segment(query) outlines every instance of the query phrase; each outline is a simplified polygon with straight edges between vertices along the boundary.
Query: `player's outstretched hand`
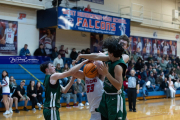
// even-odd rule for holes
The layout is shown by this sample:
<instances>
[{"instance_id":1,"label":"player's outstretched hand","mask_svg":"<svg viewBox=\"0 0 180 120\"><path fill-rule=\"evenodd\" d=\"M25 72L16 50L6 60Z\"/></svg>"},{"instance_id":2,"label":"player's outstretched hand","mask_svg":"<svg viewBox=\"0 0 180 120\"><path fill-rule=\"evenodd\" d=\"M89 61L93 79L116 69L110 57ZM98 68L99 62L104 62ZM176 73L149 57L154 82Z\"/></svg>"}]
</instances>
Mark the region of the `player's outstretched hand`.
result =
<instances>
[{"instance_id":1,"label":"player's outstretched hand","mask_svg":"<svg viewBox=\"0 0 180 120\"><path fill-rule=\"evenodd\" d=\"M108 64L105 64L105 61L104 63L100 65L100 70L102 75L105 76L109 73L108 70Z\"/></svg>"},{"instance_id":2,"label":"player's outstretched hand","mask_svg":"<svg viewBox=\"0 0 180 120\"><path fill-rule=\"evenodd\" d=\"M74 65L81 59L78 54L78 58L77 56L76 61L75 59L72 63L72 65Z\"/></svg>"}]
</instances>

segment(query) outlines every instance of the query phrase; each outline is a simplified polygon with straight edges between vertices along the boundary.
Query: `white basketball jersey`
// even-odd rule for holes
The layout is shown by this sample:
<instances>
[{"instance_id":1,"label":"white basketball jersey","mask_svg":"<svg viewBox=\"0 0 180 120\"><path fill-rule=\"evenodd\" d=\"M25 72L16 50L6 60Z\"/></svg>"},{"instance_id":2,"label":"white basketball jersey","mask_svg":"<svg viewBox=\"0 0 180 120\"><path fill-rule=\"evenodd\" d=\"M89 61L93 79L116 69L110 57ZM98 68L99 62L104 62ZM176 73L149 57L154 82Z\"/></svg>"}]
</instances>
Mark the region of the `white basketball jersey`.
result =
<instances>
[{"instance_id":1,"label":"white basketball jersey","mask_svg":"<svg viewBox=\"0 0 180 120\"><path fill-rule=\"evenodd\" d=\"M47 37L46 36L44 42L46 54L51 54L52 52L51 53L52 45L51 46L52 39L48 37Z\"/></svg>"},{"instance_id":2,"label":"white basketball jersey","mask_svg":"<svg viewBox=\"0 0 180 120\"><path fill-rule=\"evenodd\" d=\"M150 49L151 45L149 42L147 45L146 43L146 53L150 53Z\"/></svg>"},{"instance_id":3,"label":"white basketball jersey","mask_svg":"<svg viewBox=\"0 0 180 120\"><path fill-rule=\"evenodd\" d=\"M96 111L94 110L99 107L100 102L102 98L102 95L104 91L103 86L103 82L97 77L93 78L89 78L85 77L85 84L87 96L89 104L90 110L90 112Z\"/></svg>"},{"instance_id":4,"label":"white basketball jersey","mask_svg":"<svg viewBox=\"0 0 180 120\"><path fill-rule=\"evenodd\" d=\"M13 44L14 42L14 36L15 32L10 28L6 28L5 30L6 38L6 43Z\"/></svg>"},{"instance_id":5,"label":"white basketball jersey","mask_svg":"<svg viewBox=\"0 0 180 120\"><path fill-rule=\"evenodd\" d=\"M172 55L175 55L175 46L172 45L171 47L172 49Z\"/></svg>"},{"instance_id":6,"label":"white basketball jersey","mask_svg":"<svg viewBox=\"0 0 180 120\"><path fill-rule=\"evenodd\" d=\"M166 54L167 56L167 50L169 47L168 46L164 46L163 49L163 54Z\"/></svg>"},{"instance_id":7,"label":"white basketball jersey","mask_svg":"<svg viewBox=\"0 0 180 120\"><path fill-rule=\"evenodd\" d=\"M154 54L157 54L157 47L155 43L153 44Z\"/></svg>"}]
</instances>

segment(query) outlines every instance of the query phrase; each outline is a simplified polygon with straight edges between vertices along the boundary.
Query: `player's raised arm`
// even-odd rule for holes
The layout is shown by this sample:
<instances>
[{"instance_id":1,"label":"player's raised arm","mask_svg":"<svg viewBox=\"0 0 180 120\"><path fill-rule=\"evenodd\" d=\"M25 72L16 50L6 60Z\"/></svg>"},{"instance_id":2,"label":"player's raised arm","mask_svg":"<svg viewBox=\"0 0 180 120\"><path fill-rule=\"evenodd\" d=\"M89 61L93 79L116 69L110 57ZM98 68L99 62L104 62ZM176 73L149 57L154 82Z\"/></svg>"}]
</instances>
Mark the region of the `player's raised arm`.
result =
<instances>
[{"instance_id":1,"label":"player's raised arm","mask_svg":"<svg viewBox=\"0 0 180 120\"><path fill-rule=\"evenodd\" d=\"M104 62L104 65L101 65L100 70L101 68L101 72L104 76L108 77L107 78L116 89L119 90L121 89L123 83L123 79L122 74L123 70L121 66L120 65L116 65L114 70L115 76L115 77L114 79L108 71L108 64L107 66Z\"/></svg>"},{"instance_id":2,"label":"player's raised arm","mask_svg":"<svg viewBox=\"0 0 180 120\"><path fill-rule=\"evenodd\" d=\"M73 85L74 81L76 78L74 77L72 77L70 81L65 87L61 86L62 90L62 94L63 92L64 94L68 92L68 91L71 87Z\"/></svg>"},{"instance_id":3,"label":"player's raised arm","mask_svg":"<svg viewBox=\"0 0 180 120\"><path fill-rule=\"evenodd\" d=\"M55 73L51 75L51 80L56 80L64 78L69 76L73 76L82 66L83 68L83 64L84 66L87 62L88 63L89 60L86 60L84 61L70 69L71 70L61 73ZM55 83L56 83L56 82L55 81Z\"/></svg>"},{"instance_id":4,"label":"player's raised arm","mask_svg":"<svg viewBox=\"0 0 180 120\"><path fill-rule=\"evenodd\" d=\"M80 70L76 72L73 76L80 79L85 80L85 76L83 72L83 71Z\"/></svg>"}]
</instances>

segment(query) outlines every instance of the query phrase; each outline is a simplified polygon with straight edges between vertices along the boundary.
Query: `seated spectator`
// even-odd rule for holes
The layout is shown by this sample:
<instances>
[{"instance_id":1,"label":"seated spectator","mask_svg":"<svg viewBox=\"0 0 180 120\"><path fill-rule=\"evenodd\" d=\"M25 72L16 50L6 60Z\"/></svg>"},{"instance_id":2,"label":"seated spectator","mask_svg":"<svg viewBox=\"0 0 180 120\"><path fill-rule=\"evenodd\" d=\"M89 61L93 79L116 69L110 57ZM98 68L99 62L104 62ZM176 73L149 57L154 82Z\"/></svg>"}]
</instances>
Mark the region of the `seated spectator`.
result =
<instances>
[{"instance_id":1,"label":"seated spectator","mask_svg":"<svg viewBox=\"0 0 180 120\"><path fill-rule=\"evenodd\" d=\"M133 56L133 59L135 62L136 63L139 57L137 52L136 54L136 50L132 56Z\"/></svg>"},{"instance_id":2,"label":"seated spectator","mask_svg":"<svg viewBox=\"0 0 180 120\"><path fill-rule=\"evenodd\" d=\"M58 51L56 46L52 52L52 60L53 60L58 57Z\"/></svg>"},{"instance_id":3,"label":"seated spectator","mask_svg":"<svg viewBox=\"0 0 180 120\"><path fill-rule=\"evenodd\" d=\"M153 76L155 79L156 81L157 77L157 73L156 69L153 69Z\"/></svg>"},{"instance_id":4,"label":"seated spectator","mask_svg":"<svg viewBox=\"0 0 180 120\"><path fill-rule=\"evenodd\" d=\"M161 61L162 59L160 53L157 58L157 61Z\"/></svg>"},{"instance_id":5,"label":"seated spectator","mask_svg":"<svg viewBox=\"0 0 180 120\"><path fill-rule=\"evenodd\" d=\"M69 68L67 62L62 70L62 72L70 71L69 70ZM66 77L64 78L63 79L64 83L67 84L69 78L70 80L69 76L68 78Z\"/></svg>"},{"instance_id":6,"label":"seated spectator","mask_svg":"<svg viewBox=\"0 0 180 120\"><path fill-rule=\"evenodd\" d=\"M166 95L166 98L170 97L170 92L169 85L167 81L167 78L165 78L161 85L162 91L163 89Z\"/></svg>"},{"instance_id":7,"label":"seated spectator","mask_svg":"<svg viewBox=\"0 0 180 120\"><path fill-rule=\"evenodd\" d=\"M174 85L174 86L176 90L180 90L180 82L178 78L177 80Z\"/></svg>"},{"instance_id":8,"label":"seated spectator","mask_svg":"<svg viewBox=\"0 0 180 120\"><path fill-rule=\"evenodd\" d=\"M147 77L147 74L144 68L142 68L140 73L141 79L145 81Z\"/></svg>"},{"instance_id":9,"label":"seated spectator","mask_svg":"<svg viewBox=\"0 0 180 120\"><path fill-rule=\"evenodd\" d=\"M160 75L163 70L162 71L161 66L159 66L157 70L157 75Z\"/></svg>"},{"instance_id":10,"label":"seated spectator","mask_svg":"<svg viewBox=\"0 0 180 120\"><path fill-rule=\"evenodd\" d=\"M178 78L180 78L180 67L178 65L177 68L175 71L176 75L177 73Z\"/></svg>"},{"instance_id":11,"label":"seated spectator","mask_svg":"<svg viewBox=\"0 0 180 120\"><path fill-rule=\"evenodd\" d=\"M137 72L141 72L140 71L143 67L143 65L141 59L138 59L137 63L135 65L135 67L134 67Z\"/></svg>"},{"instance_id":12,"label":"seated spectator","mask_svg":"<svg viewBox=\"0 0 180 120\"><path fill-rule=\"evenodd\" d=\"M64 63L62 57L61 59L61 54L58 54L58 57L54 59L53 65L56 66L57 66L58 62L59 63L61 68L65 67L64 66Z\"/></svg>"},{"instance_id":13,"label":"seated spectator","mask_svg":"<svg viewBox=\"0 0 180 120\"><path fill-rule=\"evenodd\" d=\"M128 84L128 80L125 76L125 78L123 82L124 90L127 94Z\"/></svg>"},{"instance_id":14,"label":"seated spectator","mask_svg":"<svg viewBox=\"0 0 180 120\"><path fill-rule=\"evenodd\" d=\"M151 65L149 67L149 75L152 71L153 73L153 69Z\"/></svg>"},{"instance_id":15,"label":"seated spectator","mask_svg":"<svg viewBox=\"0 0 180 120\"><path fill-rule=\"evenodd\" d=\"M160 66L160 61L158 59L156 64L158 65L156 66Z\"/></svg>"},{"instance_id":16,"label":"seated spectator","mask_svg":"<svg viewBox=\"0 0 180 120\"><path fill-rule=\"evenodd\" d=\"M165 64L168 64L169 62L169 60L167 56L166 59L164 61Z\"/></svg>"},{"instance_id":17,"label":"seated spectator","mask_svg":"<svg viewBox=\"0 0 180 120\"><path fill-rule=\"evenodd\" d=\"M13 95L12 96L15 103L16 110L14 111L17 113L19 113L18 106L18 102L23 101L25 101L24 110L25 111L30 111L26 108L27 106L27 104L30 99L25 93L25 87L24 89L25 81L26 80L22 80L20 84L21 85L18 85Z\"/></svg>"},{"instance_id":18,"label":"seated spectator","mask_svg":"<svg viewBox=\"0 0 180 120\"><path fill-rule=\"evenodd\" d=\"M89 106L89 103L88 102L86 93L84 84L80 81L82 80L78 78L77 81L74 86L75 86L75 93L77 93L78 102L79 102L78 106L83 107L84 105L82 103L82 98L84 95L86 103L85 105Z\"/></svg>"},{"instance_id":19,"label":"seated spectator","mask_svg":"<svg viewBox=\"0 0 180 120\"><path fill-rule=\"evenodd\" d=\"M75 48L73 48L71 54L70 53L70 57L72 60L76 60L76 59L78 55L78 53L77 53Z\"/></svg>"},{"instance_id":20,"label":"seated spectator","mask_svg":"<svg viewBox=\"0 0 180 120\"><path fill-rule=\"evenodd\" d=\"M43 100L42 96L43 92L43 88L41 87L41 83L38 81L36 85L37 93L37 97L38 103L43 104Z\"/></svg>"},{"instance_id":21,"label":"seated spectator","mask_svg":"<svg viewBox=\"0 0 180 120\"><path fill-rule=\"evenodd\" d=\"M87 8L84 9L84 11L89 12L91 12L90 5L88 4Z\"/></svg>"},{"instance_id":22,"label":"seated spectator","mask_svg":"<svg viewBox=\"0 0 180 120\"><path fill-rule=\"evenodd\" d=\"M148 70L150 66L152 66L151 60L150 60L146 63Z\"/></svg>"},{"instance_id":23,"label":"seated spectator","mask_svg":"<svg viewBox=\"0 0 180 120\"><path fill-rule=\"evenodd\" d=\"M55 70L56 70L57 73L62 73L62 70L60 66L60 63L58 63Z\"/></svg>"},{"instance_id":24,"label":"seated spectator","mask_svg":"<svg viewBox=\"0 0 180 120\"><path fill-rule=\"evenodd\" d=\"M157 64L152 60L151 61L153 70Z\"/></svg>"},{"instance_id":25,"label":"seated spectator","mask_svg":"<svg viewBox=\"0 0 180 120\"><path fill-rule=\"evenodd\" d=\"M173 67L171 60L170 59L167 65L167 69L170 71Z\"/></svg>"},{"instance_id":26,"label":"seated spectator","mask_svg":"<svg viewBox=\"0 0 180 120\"><path fill-rule=\"evenodd\" d=\"M32 102L32 110L35 111L36 111L35 105L36 105L39 107L39 111L40 110L42 106L40 105L42 104L38 103L37 96L37 90L35 86L35 82L31 80L27 88L27 96L29 97L31 102Z\"/></svg>"},{"instance_id":27,"label":"seated spectator","mask_svg":"<svg viewBox=\"0 0 180 120\"><path fill-rule=\"evenodd\" d=\"M165 65L163 58L160 63L160 65L164 73L165 74L169 73L168 72L167 68L166 70L167 66L166 63Z\"/></svg>"},{"instance_id":28,"label":"seated spectator","mask_svg":"<svg viewBox=\"0 0 180 120\"><path fill-rule=\"evenodd\" d=\"M34 55L35 56L46 56L46 54L43 44L40 44L38 49L35 50Z\"/></svg>"},{"instance_id":29,"label":"seated spectator","mask_svg":"<svg viewBox=\"0 0 180 120\"><path fill-rule=\"evenodd\" d=\"M176 68L177 68L177 65L176 61L173 61L173 67Z\"/></svg>"},{"instance_id":30,"label":"seated spectator","mask_svg":"<svg viewBox=\"0 0 180 120\"><path fill-rule=\"evenodd\" d=\"M153 59L153 56L151 55L150 55L147 60L150 61L154 60Z\"/></svg>"},{"instance_id":31,"label":"seated spectator","mask_svg":"<svg viewBox=\"0 0 180 120\"><path fill-rule=\"evenodd\" d=\"M170 92L171 98L175 98L176 88L175 90L172 80L171 82L171 77L169 77L169 81L168 81Z\"/></svg>"},{"instance_id":32,"label":"seated spectator","mask_svg":"<svg viewBox=\"0 0 180 120\"><path fill-rule=\"evenodd\" d=\"M153 72L151 72L149 78L148 76L148 81L150 81L150 86L149 90L152 91L156 91L160 88L156 85L155 80L153 76Z\"/></svg>"},{"instance_id":33,"label":"seated spectator","mask_svg":"<svg viewBox=\"0 0 180 120\"><path fill-rule=\"evenodd\" d=\"M176 63L179 63L180 61L179 55L177 55L175 59Z\"/></svg>"},{"instance_id":34,"label":"seated spectator","mask_svg":"<svg viewBox=\"0 0 180 120\"><path fill-rule=\"evenodd\" d=\"M70 104L70 98L73 98L74 106L75 107L77 107L77 98L76 94L74 90L74 83L66 94L62 94L62 96L65 100L66 98L66 105L67 103L66 108L70 108L69 102ZM69 84L69 79L68 82Z\"/></svg>"},{"instance_id":35,"label":"seated spectator","mask_svg":"<svg viewBox=\"0 0 180 120\"><path fill-rule=\"evenodd\" d=\"M171 73L170 71L169 77L170 77L172 82L175 83L177 79L175 78L173 70Z\"/></svg>"},{"instance_id":36,"label":"seated spectator","mask_svg":"<svg viewBox=\"0 0 180 120\"><path fill-rule=\"evenodd\" d=\"M20 55L18 56L31 56L29 49L27 49L28 45L26 44L23 46L25 47L20 50Z\"/></svg>"},{"instance_id":37,"label":"seated spectator","mask_svg":"<svg viewBox=\"0 0 180 120\"><path fill-rule=\"evenodd\" d=\"M140 89L142 89L143 97L143 98L146 102L146 98L144 97L148 96L148 94L145 80L139 79Z\"/></svg>"},{"instance_id":38,"label":"seated spectator","mask_svg":"<svg viewBox=\"0 0 180 120\"><path fill-rule=\"evenodd\" d=\"M161 89L161 85L163 81L163 77L162 79L163 75L164 74L160 74L160 75L156 80L156 84L159 88L160 91Z\"/></svg>"},{"instance_id":39,"label":"seated spectator","mask_svg":"<svg viewBox=\"0 0 180 120\"><path fill-rule=\"evenodd\" d=\"M12 75L10 78L10 84L9 82L10 90L10 98L12 96L15 91L17 87L17 85L16 81Z\"/></svg>"},{"instance_id":40,"label":"seated spectator","mask_svg":"<svg viewBox=\"0 0 180 120\"><path fill-rule=\"evenodd\" d=\"M65 53L66 54L68 54L68 49L67 47L64 51L64 45L61 45L59 52L59 53L61 56L65 65L66 61Z\"/></svg>"},{"instance_id":41,"label":"seated spectator","mask_svg":"<svg viewBox=\"0 0 180 120\"><path fill-rule=\"evenodd\" d=\"M128 69L126 74L129 75L130 75L130 72L133 68L134 70L134 64L130 64L129 66L128 64Z\"/></svg>"},{"instance_id":42,"label":"seated spectator","mask_svg":"<svg viewBox=\"0 0 180 120\"><path fill-rule=\"evenodd\" d=\"M90 49L91 48L87 48L85 52L85 54L91 54Z\"/></svg>"},{"instance_id":43,"label":"seated spectator","mask_svg":"<svg viewBox=\"0 0 180 120\"><path fill-rule=\"evenodd\" d=\"M173 57L172 55L171 60L173 64L173 61L175 61L174 55Z\"/></svg>"}]
</instances>

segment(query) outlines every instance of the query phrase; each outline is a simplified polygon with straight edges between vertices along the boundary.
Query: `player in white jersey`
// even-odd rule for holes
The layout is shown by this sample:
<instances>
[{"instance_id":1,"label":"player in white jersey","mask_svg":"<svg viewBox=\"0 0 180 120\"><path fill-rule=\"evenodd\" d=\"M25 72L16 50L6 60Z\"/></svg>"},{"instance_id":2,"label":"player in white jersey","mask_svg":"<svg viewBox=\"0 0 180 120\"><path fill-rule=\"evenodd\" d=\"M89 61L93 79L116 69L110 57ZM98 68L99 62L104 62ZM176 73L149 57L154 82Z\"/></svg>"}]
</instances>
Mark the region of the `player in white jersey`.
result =
<instances>
[{"instance_id":1,"label":"player in white jersey","mask_svg":"<svg viewBox=\"0 0 180 120\"><path fill-rule=\"evenodd\" d=\"M141 53L142 49L142 44L140 38L138 38L138 43L137 44L136 51L139 53Z\"/></svg>"},{"instance_id":2,"label":"player in white jersey","mask_svg":"<svg viewBox=\"0 0 180 120\"><path fill-rule=\"evenodd\" d=\"M166 43L168 42L163 41L161 44L163 48L163 54L166 55L167 55L167 51L169 47L170 46Z\"/></svg>"},{"instance_id":3,"label":"player in white jersey","mask_svg":"<svg viewBox=\"0 0 180 120\"><path fill-rule=\"evenodd\" d=\"M157 44L157 40L155 40L155 43L153 45L153 50L155 56L157 53L158 48Z\"/></svg>"},{"instance_id":4,"label":"player in white jersey","mask_svg":"<svg viewBox=\"0 0 180 120\"><path fill-rule=\"evenodd\" d=\"M40 39L40 43L44 45L46 53L47 54L52 54L52 42L54 38L54 36L52 35L50 30L48 28L47 30L47 34L46 34L42 37Z\"/></svg>"},{"instance_id":5,"label":"player in white jersey","mask_svg":"<svg viewBox=\"0 0 180 120\"><path fill-rule=\"evenodd\" d=\"M150 42L149 44L149 39L147 39L147 43L145 45L147 55L148 54L150 54L151 46Z\"/></svg>"},{"instance_id":6,"label":"player in white jersey","mask_svg":"<svg viewBox=\"0 0 180 120\"><path fill-rule=\"evenodd\" d=\"M175 41L172 46L171 44L171 47L172 55L175 55L176 48Z\"/></svg>"},{"instance_id":7,"label":"player in white jersey","mask_svg":"<svg viewBox=\"0 0 180 120\"><path fill-rule=\"evenodd\" d=\"M13 28L13 23L12 22L8 22L8 25L9 27L5 29L4 35L2 39L3 40L5 40L7 44L14 44L14 37L16 29L17 28Z\"/></svg>"}]
</instances>

